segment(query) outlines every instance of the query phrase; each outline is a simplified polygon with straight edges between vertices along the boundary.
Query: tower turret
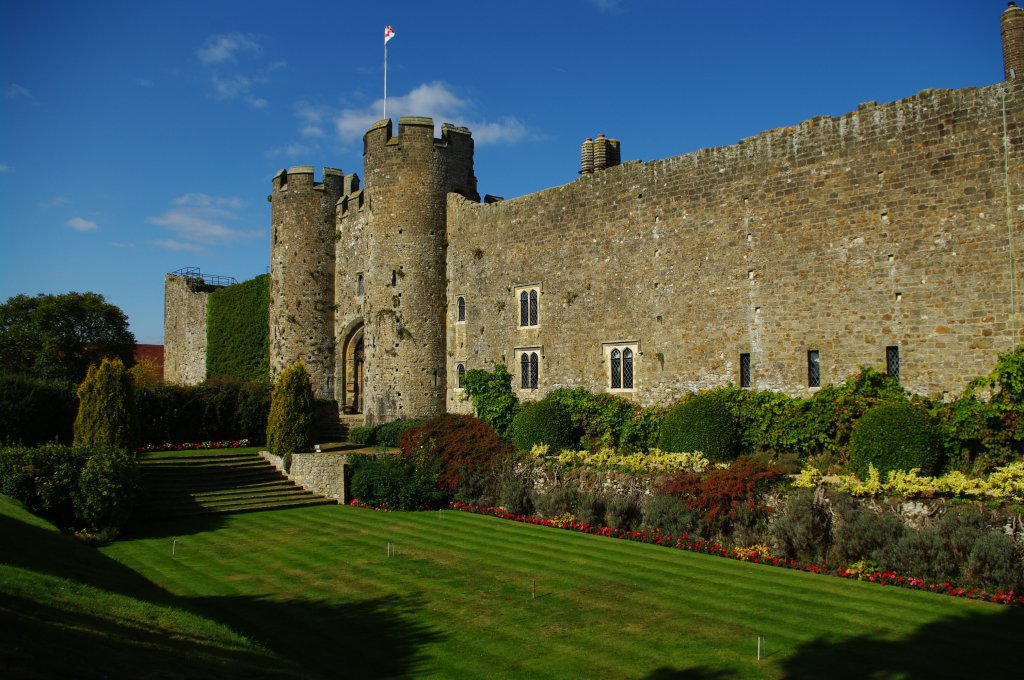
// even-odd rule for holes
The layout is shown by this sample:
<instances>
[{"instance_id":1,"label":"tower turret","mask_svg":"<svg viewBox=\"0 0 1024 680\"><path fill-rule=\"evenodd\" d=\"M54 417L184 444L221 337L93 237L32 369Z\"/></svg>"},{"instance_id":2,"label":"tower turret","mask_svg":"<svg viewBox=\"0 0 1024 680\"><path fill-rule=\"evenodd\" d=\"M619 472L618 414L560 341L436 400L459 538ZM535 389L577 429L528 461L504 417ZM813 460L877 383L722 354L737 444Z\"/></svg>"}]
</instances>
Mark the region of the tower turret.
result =
<instances>
[{"instance_id":1,"label":"tower turret","mask_svg":"<svg viewBox=\"0 0 1024 680\"><path fill-rule=\"evenodd\" d=\"M378 121L364 136L364 167L368 214L367 265L364 312L365 419L368 425L409 417L443 414L446 394L446 218L447 194L454 191L474 201L479 201L473 169L473 140L468 129L444 124L440 140L435 138L431 118L401 117L398 136L393 136L391 120Z\"/></svg>"},{"instance_id":2,"label":"tower turret","mask_svg":"<svg viewBox=\"0 0 1024 680\"><path fill-rule=\"evenodd\" d=\"M329 398L334 398L334 264L336 203L342 194L344 174L340 170L324 167L323 183L315 183L313 166L296 166L275 175L270 196L272 225L269 330L271 377L275 379L284 368L301 359L309 371L315 394Z\"/></svg>"},{"instance_id":3,"label":"tower turret","mask_svg":"<svg viewBox=\"0 0 1024 680\"><path fill-rule=\"evenodd\" d=\"M1018 78L1024 78L1024 8L1018 7L1015 2L1009 2L1006 10L1002 13L1000 21L1004 63L1004 74L1005 80L1014 80Z\"/></svg>"}]
</instances>

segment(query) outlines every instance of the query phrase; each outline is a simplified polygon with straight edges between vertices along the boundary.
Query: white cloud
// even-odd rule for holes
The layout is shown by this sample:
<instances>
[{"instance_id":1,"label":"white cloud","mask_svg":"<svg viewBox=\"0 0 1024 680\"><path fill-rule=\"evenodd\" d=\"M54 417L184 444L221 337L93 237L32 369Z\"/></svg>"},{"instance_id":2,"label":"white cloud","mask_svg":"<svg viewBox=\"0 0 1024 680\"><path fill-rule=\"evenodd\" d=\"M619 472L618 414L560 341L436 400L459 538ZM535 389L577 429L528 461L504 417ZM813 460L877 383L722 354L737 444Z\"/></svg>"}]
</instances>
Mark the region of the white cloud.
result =
<instances>
[{"instance_id":1,"label":"white cloud","mask_svg":"<svg viewBox=\"0 0 1024 680\"><path fill-rule=\"evenodd\" d=\"M71 200L61 194L39 204L41 208L47 209L61 206L69 203Z\"/></svg>"},{"instance_id":2,"label":"white cloud","mask_svg":"<svg viewBox=\"0 0 1024 680\"><path fill-rule=\"evenodd\" d=\"M144 87L149 88L154 86L154 81L147 78L142 78L140 77L135 79L136 84L140 86L140 87Z\"/></svg>"},{"instance_id":3,"label":"white cloud","mask_svg":"<svg viewBox=\"0 0 1024 680\"><path fill-rule=\"evenodd\" d=\"M203 64L210 65L237 61L238 55L245 53L259 53L263 50L253 36L234 32L236 33L214 35L210 36L204 45L196 51L196 55Z\"/></svg>"},{"instance_id":4,"label":"white cloud","mask_svg":"<svg viewBox=\"0 0 1024 680\"><path fill-rule=\"evenodd\" d=\"M431 117L438 128L443 121L469 127L476 142L482 145L501 143L514 143L537 137L525 124L512 116L499 117L496 121L476 120L473 115L473 103L456 95L445 83L436 82L421 85L405 95L388 98L388 115L393 120L408 115ZM344 141L351 142L359 139L372 124L383 117L383 99L379 99L368 106L358 109L344 109L335 115L334 122L338 136Z\"/></svg>"},{"instance_id":5,"label":"white cloud","mask_svg":"<svg viewBox=\"0 0 1024 680\"><path fill-rule=\"evenodd\" d=\"M259 235L258 232L242 230L230 227L226 224L240 219L237 211L244 205L240 199L233 197L222 197L212 196L202 193L190 193L177 197L172 201L173 207L160 215L147 218L147 222L169 230L174 233L179 240L166 242L162 246L176 249L200 248L196 243L226 243ZM169 243L177 244L172 247Z\"/></svg>"},{"instance_id":6,"label":"white cloud","mask_svg":"<svg viewBox=\"0 0 1024 680\"><path fill-rule=\"evenodd\" d=\"M22 99L35 102L37 100L32 93L26 88L13 82L5 91L6 98L14 100Z\"/></svg>"},{"instance_id":7,"label":"white cloud","mask_svg":"<svg viewBox=\"0 0 1024 680\"><path fill-rule=\"evenodd\" d=\"M132 250L136 248L136 245L131 243L115 242L111 242L110 245L115 248L122 249L127 249Z\"/></svg>"},{"instance_id":8,"label":"white cloud","mask_svg":"<svg viewBox=\"0 0 1024 680\"><path fill-rule=\"evenodd\" d=\"M176 251L194 252L199 253L205 252L203 248L194 244L177 241L170 239L152 241L153 245L166 249Z\"/></svg>"},{"instance_id":9,"label":"white cloud","mask_svg":"<svg viewBox=\"0 0 1024 680\"><path fill-rule=\"evenodd\" d=\"M98 225L95 221L89 220L77 216L70 219L65 223L68 227L77 231L90 231L98 229Z\"/></svg>"},{"instance_id":10,"label":"white cloud","mask_svg":"<svg viewBox=\"0 0 1024 680\"><path fill-rule=\"evenodd\" d=\"M7 164L5 163L0 163L0 173L6 173L13 172L13 168Z\"/></svg>"}]
</instances>

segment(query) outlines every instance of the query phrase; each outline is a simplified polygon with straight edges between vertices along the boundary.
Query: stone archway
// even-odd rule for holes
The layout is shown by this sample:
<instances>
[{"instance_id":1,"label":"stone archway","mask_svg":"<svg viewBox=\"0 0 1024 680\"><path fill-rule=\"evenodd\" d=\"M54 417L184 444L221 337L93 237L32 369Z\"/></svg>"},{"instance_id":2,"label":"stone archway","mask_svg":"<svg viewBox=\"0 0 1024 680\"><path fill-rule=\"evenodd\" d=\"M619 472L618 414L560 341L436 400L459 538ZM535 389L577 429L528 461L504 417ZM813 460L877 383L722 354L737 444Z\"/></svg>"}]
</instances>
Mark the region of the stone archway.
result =
<instances>
[{"instance_id":1,"label":"stone archway","mask_svg":"<svg viewBox=\"0 0 1024 680\"><path fill-rule=\"evenodd\" d=\"M364 383L364 341L363 324L360 322L350 331L345 340L343 348L341 365L342 369L341 374L341 405L344 413L363 413Z\"/></svg>"}]
</instances>

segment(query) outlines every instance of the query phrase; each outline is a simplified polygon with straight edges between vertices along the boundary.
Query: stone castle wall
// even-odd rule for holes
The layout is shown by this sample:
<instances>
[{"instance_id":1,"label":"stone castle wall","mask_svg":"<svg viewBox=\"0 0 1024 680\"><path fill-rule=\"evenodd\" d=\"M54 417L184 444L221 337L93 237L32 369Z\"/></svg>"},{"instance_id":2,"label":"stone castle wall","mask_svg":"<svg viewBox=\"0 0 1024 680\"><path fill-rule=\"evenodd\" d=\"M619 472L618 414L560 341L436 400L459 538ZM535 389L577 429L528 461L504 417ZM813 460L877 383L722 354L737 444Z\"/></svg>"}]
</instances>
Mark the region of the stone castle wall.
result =
<instances>
[{"instance_id":1,"label":"stone castle wall","mask_svg":"<svg viewBox=\"0 0 1024 680\"><path fill-rule=\"evenodd\" d=\"M808 396L807 352L820 352L821 384L841 382L863 365L883 368L888 346L899 346L901 383L915 392L939 396L992 369L997 353L1010 349L1010 234L1018 245L1022 240L1024 87L1003 83L979 89L928 92L886 105L868 104L841 118L818 117L794 127L769 131L731 146L645 163L628 163L550 190L495 204L475 204L450 195L448 210L448 382L453 387L458 362L470 369L506 362L519 383L516 348L536 348L541 355L539 389L520 392L530 400L559 385L606 391L609 369L604 343L636 343L636 388L625 395L643 404L666 403L687 391L739 382L739 354L750 353L752 387ZM539 324L534 328L519 329L515 287L529 284L540 286ZM458 390L448 388L448 410L466 412L469 407ZM466 322L456 321L458 295L466 295ZM1008 145L1004 156L1002 95L1005 91ZM1018 264L1015 288L1024 284Z\"/></svg>"},{"instance_id":2,"label":"stone castle wall","mask_svg":"<svg viewBox=\"0 0 1024 680\"><path fill-rule=\"evenodd\" d=\"M167 274L165 281L164 328L164 379L170 383L186 385L198 384L206 380L206 349L207 345L206 324L208 291L196 288L186 277Z\"/></svg>"}]
</instances>

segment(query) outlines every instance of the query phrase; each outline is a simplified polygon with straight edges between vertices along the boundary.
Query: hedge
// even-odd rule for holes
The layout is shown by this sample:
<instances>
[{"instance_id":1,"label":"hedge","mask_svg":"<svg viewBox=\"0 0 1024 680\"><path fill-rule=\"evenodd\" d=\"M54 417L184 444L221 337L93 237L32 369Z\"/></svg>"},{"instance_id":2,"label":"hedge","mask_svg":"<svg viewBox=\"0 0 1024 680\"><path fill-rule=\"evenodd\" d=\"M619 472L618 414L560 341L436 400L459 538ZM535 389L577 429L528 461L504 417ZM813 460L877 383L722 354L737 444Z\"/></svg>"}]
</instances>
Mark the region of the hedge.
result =
<instances>
[{"instance_id":1,"label":"hedge","mask_svg":"<svg viewBox=\"0 0 1024 680\"><path fill-rule=\"evenodd\" d=\"M226 377L244 381L266 381L269 376L269 275L265 274L248 281L217 289L210 293L207 300L207 374L212 377Z\"/></svg>"}]
</instances>

